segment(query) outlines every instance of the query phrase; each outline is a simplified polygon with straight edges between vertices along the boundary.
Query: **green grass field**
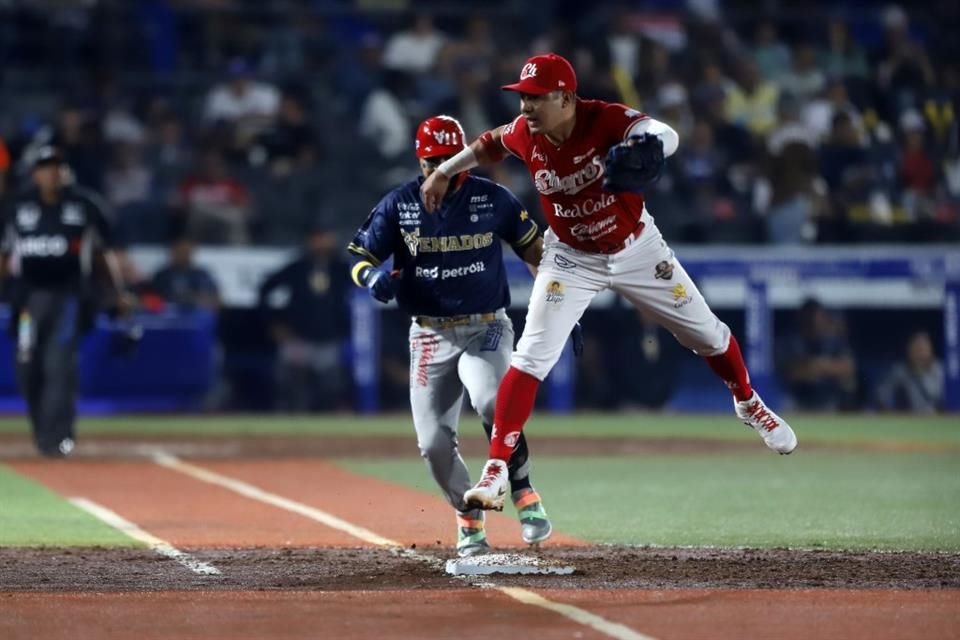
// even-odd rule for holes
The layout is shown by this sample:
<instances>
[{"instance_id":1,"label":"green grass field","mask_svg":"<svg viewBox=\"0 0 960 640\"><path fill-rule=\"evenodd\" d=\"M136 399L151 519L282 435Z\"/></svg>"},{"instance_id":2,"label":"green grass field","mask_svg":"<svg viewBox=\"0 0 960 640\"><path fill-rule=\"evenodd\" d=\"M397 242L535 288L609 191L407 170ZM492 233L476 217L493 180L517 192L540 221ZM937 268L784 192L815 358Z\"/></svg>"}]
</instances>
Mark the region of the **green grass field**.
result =
<instances>
[{"instance_id":1,"label":"green grass field","mask_svg":"<svg viewBox=\"0 0 960 640\"><path fill-rule=\"evenodd\" d=\"M0 546L141 546L137 542L103 523L49 490L23 477L0 463Z\"/></svg>"},{"instance_id":2,"label":"green grass field","mask_svg":"<svg viewBox=\"0 0 960 640\"><path fill-rule=\"evenodd\" d=\"M754 441L756 451L699 454L564 458L544 456L535 459L534 478L560 531L599 543L734 547L783 547L849 549L960 550L960 427L954 417L800 416L793 421L802 446L796 454L785 458L766 451L755 435L728 416L673 416L641 414L536 418L528 428L535 455L537 435L655 438L670 436ZM371 418L346 417L330 418L229 417L221 418L124 418L83 421L80 433L116 435L201 434L232 436L272 434L368 436L390 434L413 436L408 416ZM0 465L0 545L128 545L132 543L56 496ZM396 460L342 460L349 469L438 494L421 461L408 457ZM890 451L849 448L831 450L830 444L866 444L888 445ZM0 432L24 432L22 420L0 420ZM482 461L471 459L471 469L478 470Z\"/></svg>"},{"instance_id":3,"label":"green grass field","mask_svg":"<svg viewBox=\"0 0 960 640\"><path fill-rule=\"evenodd\" d=\"M381 435L410 435L413 428L409 415L393 415L370 417L348 415L331 417L285 417L264 415L215 417L195 416L147 416L85 419L81 424L80 435L254 435L259 434L376 436ZM755 434L740 426L732 414L710 415L669 415L650 413L630 414L581 414L555 417L536 413L527 428L532 437L541 434L563 437L676 437L750 441L756 439ZM833 416L802 415L789 417L802 443L890 443L943 445L960 450L960 416L853 415ZM28 428L24 419L0 418L0 433L26 433ZM472 419L464 416L464 428L469 428Z\"/></svg>"},{"instance_id":4,"label":"green grass field","mask_svg":"<svg viewBox=\"0 0 960 640\"><path fill-rule=\"evenodd\" d=\"M788 458L760 453L756 455L699 455L604 458L541 458L534 461L533 478L557 527L565 533L594 542L670 546L779 547L850 549L893 549L960 550L960 458L955 454L900 454L798 453ZM421 462L346 461L348 468L430 492L435 490ZM469 460L471 470L478 473L483 460Z\"/></svg>"}]
</instances>

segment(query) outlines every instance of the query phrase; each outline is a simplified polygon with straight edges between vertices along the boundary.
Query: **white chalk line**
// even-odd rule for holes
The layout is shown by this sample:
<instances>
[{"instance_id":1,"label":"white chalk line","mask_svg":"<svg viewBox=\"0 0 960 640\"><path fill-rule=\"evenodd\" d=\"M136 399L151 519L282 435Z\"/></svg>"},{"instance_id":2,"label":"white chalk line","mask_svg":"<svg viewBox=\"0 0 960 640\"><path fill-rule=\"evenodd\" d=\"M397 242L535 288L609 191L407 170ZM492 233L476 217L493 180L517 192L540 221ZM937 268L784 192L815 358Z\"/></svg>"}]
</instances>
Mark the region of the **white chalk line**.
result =
<instances>
[{"instance_id":1,"label":"white chalk line","mask_svg":"<svg viewBox=\"0 0 960 640\"><path fill-rule=\"evenodd\" d=\"M175 456L165 453L158 453L151 456L157 464L205 482L225 488L252 499L305 516L310 519L374 545L390 549L401 555L437 566L444 566L441 560L404 548L399 542L381 536L367 529L357 526L324 511L261 489L253 485L181 460ZM486 583L511 598L527 605L539 607L551 611L617 640L656 640L651 637L572 605L552 601L532 591L516 587L505 587Z\"/></svg>"},{"instance_id":2,"label":"white chalk line","mask_svg":"<svg viewBox=\"0 0 960 640\"><path fill-rule=\"evenodd\" d=\"M95 502L83 497L73 497L68 500L74 505L130 537L144 543L151 549L157 553L175 561L199 575L221 575L219 569L209 563L198 560L189 554L181 551L165 541L153 535L109 509Z\"/></svg>"},{"instance_id":3,"label":"white chalk line","mask_svg":"<svg viewBox=\"0 0 960 640\"><path fill-rule=\"evenodd\" d=\"M367 529L357 526L321 510L260 489L255 486L190 463L184 462L175 456L164 453L159 453L152 456L157 464L205 482L222 487L249 498L283 509L293 512L374 545L388 547L401 547L400 543L381 536Z\"/></svg>"}]
</instances>

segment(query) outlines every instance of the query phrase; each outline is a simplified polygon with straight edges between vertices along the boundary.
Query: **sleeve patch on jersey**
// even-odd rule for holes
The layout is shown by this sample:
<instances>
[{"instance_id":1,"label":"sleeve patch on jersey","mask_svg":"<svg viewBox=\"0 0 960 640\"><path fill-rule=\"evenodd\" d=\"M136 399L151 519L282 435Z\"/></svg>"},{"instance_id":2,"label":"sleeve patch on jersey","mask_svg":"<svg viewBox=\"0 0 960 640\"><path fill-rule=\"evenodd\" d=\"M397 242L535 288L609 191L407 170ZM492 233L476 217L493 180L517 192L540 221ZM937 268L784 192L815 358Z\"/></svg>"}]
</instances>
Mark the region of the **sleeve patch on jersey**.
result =
<instances>
[{"instance_id":1,"label":"sleeve patch on jersey","mask_svg":"<svg viewBox=\"0 0 960 640\"><path fill-rule=\"evenodd\" d=\"M348 251L366 258L372 262L374 266L380 266L381 262L378 258L361 246L351 242L348 246Z\"/></svg>"},{"instance_id":2,"label":"sleeve patch on jersey","mask_svg":"<svg viewBox=\"0 0 960 640\"><path fill-rule=\"evenodd\" d=\"M522 249L534 242L538 236L538 228L534 225L514 246L519 249Z\"/></svg>"},{"instance_id":3,"label":"sleeve patch on jersey","mask_svg":"<svg viewBox=\"0 0 960 640\"><path fill-rule=\"evenodd\" d=\"M497 351L501 339L503 334L503 324L499 321L495 321L488 324L483 343L480 350L483 351Z\"/></svg>"}]
</instances>

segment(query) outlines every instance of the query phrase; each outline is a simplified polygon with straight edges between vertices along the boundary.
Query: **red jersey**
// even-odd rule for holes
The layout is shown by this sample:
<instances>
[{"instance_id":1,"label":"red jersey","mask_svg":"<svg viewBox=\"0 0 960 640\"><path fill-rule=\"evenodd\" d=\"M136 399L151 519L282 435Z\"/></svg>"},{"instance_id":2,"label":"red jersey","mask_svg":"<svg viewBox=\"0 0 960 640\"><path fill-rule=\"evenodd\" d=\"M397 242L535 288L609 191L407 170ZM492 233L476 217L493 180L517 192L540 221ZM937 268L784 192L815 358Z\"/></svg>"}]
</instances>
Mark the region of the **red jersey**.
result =
<instances>
[{"instance_id":1,"label":"red jersey","mask_svg":"<svg viewBox=\"0 0 960 640\"><path fill-rule=\"evenodd\" d=\"M546 221L561 241L580 251L609 254L619 249L629 235L638 229L644 206L643 196L635 193L603 191L602 186L606 154L611 147L622 142L629 127L649 116L624 105L596 100L577 99L576 120L571 137L557 147L544 134L531 134L524 118L519 116L502 130L502 141L506 149L525 163L539 193Z\"/></svg>"}]
</instances>

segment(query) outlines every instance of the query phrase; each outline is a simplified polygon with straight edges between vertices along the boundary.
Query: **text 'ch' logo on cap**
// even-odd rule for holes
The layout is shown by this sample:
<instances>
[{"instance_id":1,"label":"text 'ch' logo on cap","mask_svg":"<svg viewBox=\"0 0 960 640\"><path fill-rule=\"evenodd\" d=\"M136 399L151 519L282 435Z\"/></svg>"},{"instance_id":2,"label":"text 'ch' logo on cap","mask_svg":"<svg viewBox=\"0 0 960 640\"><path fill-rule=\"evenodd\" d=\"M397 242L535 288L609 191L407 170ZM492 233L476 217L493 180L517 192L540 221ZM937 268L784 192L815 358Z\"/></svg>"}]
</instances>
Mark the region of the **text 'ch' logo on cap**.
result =
<instances>
[{"instance_id":1,"label":"text 'ch' logo on cap","mask_svg":"<svg viewBox=\"0 0 960 640\"><path fill-rule=\"evenodd\" d=\"M533 78L537 76L537 65L534 63L526 63L523 67L520 76L520 81L525 80L529 78Z\"/></svg>"}]
</instances>

